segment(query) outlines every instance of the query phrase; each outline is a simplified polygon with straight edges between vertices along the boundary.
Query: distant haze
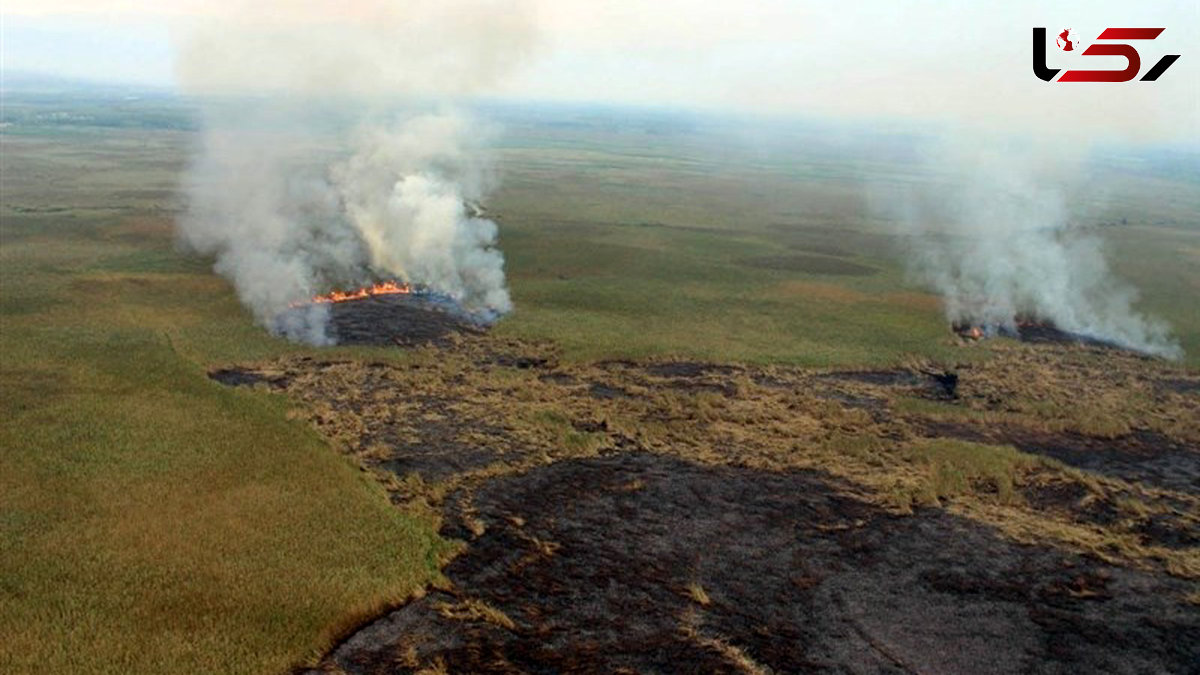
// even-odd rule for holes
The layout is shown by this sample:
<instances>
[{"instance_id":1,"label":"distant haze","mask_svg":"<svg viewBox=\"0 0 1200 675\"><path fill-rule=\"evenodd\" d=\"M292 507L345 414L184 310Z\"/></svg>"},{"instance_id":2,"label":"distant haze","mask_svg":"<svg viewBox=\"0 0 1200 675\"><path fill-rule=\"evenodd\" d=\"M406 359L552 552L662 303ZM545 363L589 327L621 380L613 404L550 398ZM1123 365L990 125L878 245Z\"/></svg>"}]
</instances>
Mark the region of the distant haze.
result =
<instances>
[{"instance_id":1,"label":"distant haze","mask_svg":"<svg viewBox=\"0 0 1200 675\"><path fill-rule=\"evenodd\" d=\"M221 72L262 87L339 85L333 74L410 94L416 89L523 99L592 101L812 115L937 119L977 125L1063 133L1079 137L1198 141L1200 132L1200 54L1192 53L1200 27L1200 4L1189 2L1004 2L946 3L869 0L846 3L769 1L719 4L681 0L585 2L581 0L390 2L379 0L240 1L58 0L10 0L5 3L4 48L6 69L56 71L60 74L172 84L197 67L189 55L170 63L170 40L195 39L207 30L258 35L239 49L203 53L214 86L232 84ZM1164 52L1184 55L1159 82L1072 86L1042 83L1030 73L1030 28L1071 29L1086 42L1108 26L1162 26L1168 29L1157 41L1143 44L1144 68ZM506 56L471 75L476 81L425 81L401 68L413 52L436 50L445 63L493 52ZM308 53L319 56L306 68L277 57L279 43L303 35ZM335 63L341 58L374 64L375 73L347 73ZM1049 55L1063 67L1083 63L1077 52ZM1119 57L1089 57L1094 67L1120 67ZM364 32L391 39L349 43L344 37ZM429 33L420 29L453 15L458 22ZM508 49L505 40L517 40L522 49ZM364 50L386 45L390 47L371 55Z\"/></svg>"},{"instance_id":2,"label":"distant haze","mask_svg":"<svg viewBox=\"0 0 1200 675\"><path fill-rule=\"evenodd\" d=\"M218 256L219 266L262 322L301 340L325 341L320 311L282 327L271 322L289 303L334 284L387 274L430 285L468 305L499 314L510 309L494 224L466 212L463 202L483 198L488 184L480 127L453 109L463 99L496 98L621 103L850 120L864 124L916 122L931 130L918 171L933 167L943 180L884 186L862 184L883 221L907 237L906 257L916 281L942 294L948 318L1005 326L1029 313L1068 329L1170 357L1180 354L1167 326L1138 312L1137 290L1111 275L1100 240L1087 232L1070 191L1090 150L1096 143L1129 142L1200 148L1200 2L1033 2L956 3L880 0L840 3L769 0L758 2L523 0L259 0L185 0L164 4L133 0L106 3L104 12L81 0L10 0L5 5L4 67L171 83L192 94L260 94L259 103L230 118L206 113L205 137L188 180L194 209L181 223L185 242ZM1123 58L1081 56L1082 49L1106 27L1166 27L1161 38L1137 43L1145 71L1164 54L1183 55L1156 83L1045 83L1031 73L1031 39L1034 26L1073 31L1081 49L1048 49L1051 68L1120 69ZM338 97L359 119L351 153L315 171L287 162L288 136L306 137L306 102ZM379 112L397 101L436 103L436 113L388 119ZM745 121L747 140L762 132L750 118Z\"/></svg>"}]
</instances>

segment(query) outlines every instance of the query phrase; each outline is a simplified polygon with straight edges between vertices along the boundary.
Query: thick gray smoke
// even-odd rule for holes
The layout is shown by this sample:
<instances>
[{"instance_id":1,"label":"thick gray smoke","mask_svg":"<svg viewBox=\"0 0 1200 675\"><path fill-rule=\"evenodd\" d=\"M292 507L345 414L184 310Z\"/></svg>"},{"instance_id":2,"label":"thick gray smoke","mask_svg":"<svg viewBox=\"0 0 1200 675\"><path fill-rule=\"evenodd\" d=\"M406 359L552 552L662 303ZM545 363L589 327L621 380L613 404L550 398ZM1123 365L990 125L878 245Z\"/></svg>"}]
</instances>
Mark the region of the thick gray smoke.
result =
<instances>
[{"instance_id":1,"label":"thick gray smoke","mask_svg":"<svg viewBox=\"0 0 1200 675\"><path fill-rule=\"evenodd\" d=\"M1079 166L1069 148L1022 146L977 136L939 144L930 157L928 178L885 200L892 219L909 235L907 257L913 274L941 294L948 319L955 323L979 326L988 330L1015 331L1018 317L1051 322L1061 329L1170 359L1183 355L1165 323L1136 311L1137 290L1114 275L1106 261L1102 239L1085 225L1092 219L1078 207L1068 209L1069 178Z\"/></svg>"},{"instance_id":2,"label":"thick gray smoke","mask_svg":"<svg viewBox=\"0 0 1200 675\"><path fill-rule=\"evenodd\" d=\"M418 115L388 127L372 125L358 132L351 154L313 165L312 139L299 135L293 114L276 113L244 129L230 121L210 128L188 177L189 213L179 221L182 240L198 251L217 256L216 270L233 282L241 300L264 326L295 340L327 345L328 306L316 305L292 311L291 306L333 288L351 288L382 279L400 279L450 296L464 309L488 320L511 309L494 222L468 214L466 204L481 200L487 186L478 141L482 132L462 115L447 113Z\"/></svg>"},{"instance_id":3,"label":"thick gray smoke","mask_svg":"<svg viewBox=\"0 0 1200 675\"><path fill-rule=\"evenodd\" d=\"M455 4L415 2L402 6L370 0L314 4L313 15L291 16L292 23L280 25L272 17L248 16L232 24L197 27L183 44L179 78L204 101L204 133L186 181L190 211L178 222L182 241L196 250L216 257L216 270L233 282L240 298L264 327L293 339L316 344L329 344L327 304L292 307L321 292L395 278L447 295L476 317L490 319L511 310L494 223L476 215L473 205L486 196L489 174L483 150L487 129L442 104L436 112L394 112L418 107L410 101L445 101L479 91L523 59L534 35L518 4L468 0Z\"/></svg>"}]
</instances>

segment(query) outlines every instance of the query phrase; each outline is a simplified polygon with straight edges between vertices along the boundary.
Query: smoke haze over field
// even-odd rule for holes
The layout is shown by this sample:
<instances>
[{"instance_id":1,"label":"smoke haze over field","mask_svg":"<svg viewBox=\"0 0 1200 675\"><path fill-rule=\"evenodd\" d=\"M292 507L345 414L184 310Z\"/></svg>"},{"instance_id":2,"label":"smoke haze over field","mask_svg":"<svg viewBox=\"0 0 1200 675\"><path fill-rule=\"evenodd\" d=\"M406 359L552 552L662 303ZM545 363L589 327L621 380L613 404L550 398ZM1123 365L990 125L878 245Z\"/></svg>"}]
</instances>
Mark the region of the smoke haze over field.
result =
<instances>
[{"instance_id":1,"label":"smoke haze over field","mask_svg":"<svg viewBox=\"0 0 1200 675\"><path fill-rule=\"evenodd\" d=\"M503 257L496 247L496 224L467 214L464 202L479 200L488 186L478 144L481 134L466 117L452 113L423 114L389 124L363 123L348 155L315 166L298 156L295 148L312 142L301 134L305 124L296 111L265 106L250 118L234 122L210 110L202 145L186 179L191 209L179 222L181 238L194 249L217 256L216 270L233 281L239 296L263 325L294 339L322 345L331 341L325 330L328 306L316 305L289 312L289 306L332 288L353 288L381 278L396 278L426 286L454 298L462 307L486 319L511 310L503 273Z\"/></svg>"},{"instance_id":2,"label":"smoke haze over field","mask_svg":"<svg viewBox=\"0 0 1200 675\"><path fill-rule=\"evenodd\" d=\"M444 110L399 116L381 111L407 98L450 97L481 90L523 59L534 36L518 5L478 1L458 6L467 19L436 3L410 3L399 13L389 3L359 2L357 18L326 29L304 21L284 26L253 15L229 28L203 23L182 42L179 64L182 82L195 93L234 93L240 98L210 100L204 111L203 140L187 178L190 212L179 221L182 240L200 252L216 255L216 270L233 281L240 297L262 324L295 340L328 344L328 306L290 307L332 287L353 287L382 278L397 278L450 296L466 310L486 319L511 310L495 223L468 213L466 205L484 197L489 181L482 143L486 131L464 114ZM353 114L349 153L333 151L329 160L315 166L303 154L328 132L312 109L332 104L342 115ZM268 82L271 96L251 96Z\"/></svg>"},{"instance_id":3,"label":"smoke haze over field","mask_svg":"<svg viewBox=\"0 0 1200 675\"><path fill-rule=\"evenodd\" d=\"M270 87L368 91L426 89L449 93L500 95L521 100L566 100L872 119L952 120L991 128L1031 130L1086 139L1109 137L1197 142L1200 137L1200 60L1191 53L1200 18L1194 1L1162 0L1133 3L1114 0L1040 2L1036 0L959 3L882 0L837 3L776 0L718 3L689 0L526 0L513 2L476 0L344 0L173 0L113 0L98 8L93 0L10 0L5 3L5 68L140 79L150 66L163 70L152 40L189 40L195 47L176 56L174 83L188 90ZM1069 26L1086 43L1108 26L1164 26L1162 36L1141 46L1144 68L1163 53L1184 54L1157 83L1090 86L1049 85L1030 75L1030 29L1046 25L1052 35ZM1121 67L1122 59L1063 53L1051 47L1051 67Z\"/></svg>"},{"instance_id":4,"label":"smoke haze over field","mask_svg":"<svg viewBox=\"0 0 1200 675\"><path fill-rule=\"evenodd\" d=\"M527 60L537 43L535 20L527 2L494 0L406 0L400 3L383 0L312 0L302 3L271 0L259 3L215 3L225 11L191 18L181 30L181 45L176 62L179 81L189 92L227 94L231 92L302 94L321 96L350 95L370 101L396 96L452 96L485 93Z\"/></svg>"},{"instance_id":5,"label":"smoke haze over field","mask_svg":"<svg viewBox=\"0 0 1200 675\"><path fill-rule=\"evenodd\" d=\"M926 165L930 178L889 193L876 192L877 204L906 237L905 258L915 276L942 296L947 318L955 323L1014 332L1018 317L1052 322L1060 329L1164 357L1179 358L1183 353L1163 322L1136 311L1137 290L1114 276L1109 268L1101 239L1082 226L1097 214L1085 212L1071 196L1087 190L1070 180L1083 161L1068 144L1024 140L976 133L963 136L949 134L929 149Z\"/></svg>"},{"instance_id":6,"label":"smoke haze over field","mask_svg":"<svg viewBox=\"0 0 1200 675\"><path fill-rule=\"evenodd\" d=\"M414 96L432 100L476 96L634 104L856 120L865 128L895 123L952 129L923 148L943 178L884 196L876 203L914 243L907 253L917 278L944 294L949 317L1005 327L1017 313L1038 314L1064 328L1165 355L1178 353L1161 324L1136 312L1135 290L1111 276L1099 238L1079 226L1098 214L1079 213L1071 191L1078 160L1096 143L1143 143L1200 149L1200 54L1194 53L1200 10L1193 0L944 3L861 0L853 4L768 0L735 3L556 0L259 0L114 1L101 13L87 0L10 0L6 5L6 66L80 73L92 67L136 77L146 71L148 23L169 26L177 43L174 83L189 93L268 94L273 103L242 111L235 120L209 113L205 142L189 181L194 209L183 224L185 241L219 256L219 269L236 282L242 298L266 325L287 304L333 284L358 282L364 273L393 274L440 288L469 304L502 313L508 306L494 224L466 215L460 204L487 192L476 127L458 114L396 121L377 114L383 101ZM1032 75L1030 41L1033 26L1047 26L1049 36L1069 27L1082 44L1070 53L1049 46L1050 68L1121 68L1121 57L1084 57L1082 50L1106 27L1166 27L1160 38L1139 43L1143 72L1163 54L1183 55L1157 82L1049 84ZM341 97L361 113L352 156L335 158L323 167L299 166L287 155L293 136L304 138L311 124L301 111L305 98ZM284 331L320 342L321 317L315 314Z\"/></svg>"}]
</instances>

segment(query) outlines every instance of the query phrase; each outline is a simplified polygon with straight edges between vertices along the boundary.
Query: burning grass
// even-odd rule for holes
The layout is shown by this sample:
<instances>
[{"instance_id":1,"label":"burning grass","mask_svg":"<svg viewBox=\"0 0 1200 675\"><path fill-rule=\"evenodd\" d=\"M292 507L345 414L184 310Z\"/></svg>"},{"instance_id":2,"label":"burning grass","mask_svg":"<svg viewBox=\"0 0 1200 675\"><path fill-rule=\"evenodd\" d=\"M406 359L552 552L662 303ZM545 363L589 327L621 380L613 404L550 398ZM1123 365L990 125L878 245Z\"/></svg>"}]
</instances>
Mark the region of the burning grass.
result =
<instances>
[{"instance_id":1,"label":"burning grass","mask_svg":"<svg viewBox=\"0 0 1200 675\"><path fill-rule=\"evenodd\" d=\"M1015 423L1030 429L1053 433L1072 432L1105 439L1127 437L1141 430L1194 441L1200 437L1200 401L1177 384L1197 379L1188 372L1136 354L1107 349L1069 346L1051 349L1001 342L988 347L998 357L977 362L960 371L964 377L958 389L959 400L952 404L914 400L904 404L935 419L968 418L997 425Z\"/></svg>"},{"instance_id":2,"label":"burning grass","mask_svg":"<svg viewBox=\"0 0 1200 675\"><path fill-rule=\"evenodd\" d=\"M330 304L393 295L408 295L413 293L413 289L409 284L392 280L369 285L348 291L335 290L325 294L319 294L311 298L308 302L318 304ZM293 306L301 306L307 303L297 303Z\"/></svg>"},{"instance_id":3,"label":"burning grass","mask_svg":"<svg viewBox=\"0 0 1200 675\"><path fill-rule=\"evenodd\" d=\"M1061 622L1054 643L1089 666L1077 636L1098 635L1112 645L1183 652L1195 631L1167 644L1146 624L1113 628L1101 601L1074 597L1139 587L1158 625L1172 625L1176 587L1123 565L1195 576L1194 419L1197 373L1053 344L1046 359L1003 340L964 349L953 346L933 296L905 289L892 238L862 224L857 185L840 169L795 152L782 175L752 163L699 157L688 136L542 127L501 150L505 185L494 201L518 309L495 333L522 341L499 361L441 349L352 348L309 352L273 339L252 323L207 259L182 257L174 248L170 217L189 134L149 129L8 129L0 136L5 202L0 208L0 406L5 416L0 473L0 661L12 672L275 672L352 634L426 582L448 548L434 535L434 515L464 544L458 577L464 587L514 591L477 598L524 630L547 605L521 606L529 586L474 581L510 554L517 570L571 561L561 509L612 490L602 522L631 530L586 529L572 542L624 564L601 579L666 588L661 635L679 664L753 672L759 659L788 657L770 637L831 650L798 657L835 659L839 648L861 655L866 671L898 667L872 645L902 643L906 627L953 626L989 612L1032 636L1042 623ZM1188 210L1151 196L1117 204L1139 224L1107 230L1118 271L1142 289L1147 310L1175 324L1193 369L1200 361L1200 317L1194 308L1196 234ZM986 476L930 508L919 505L933 474L912 443L958 434L986 448L1016 447L1042 460L1013 470L1014 499L1006 504ZM745 266L746 259L851 250L879 273L827 277L804 270ZM892 369L911 357L965 363L959 402L929 399L918 368ZM290 399L203 382L205 370L270 364L257 388L289 391ZM799 607L807 617L771 622L735 644L748 607ZM759 363L693 374L601 359ZM802 374L778 363L897 373L880 381ZM387 653L388 662L447 673L447 659L412 649ZM681 573L659 578L632 573L658 550L672 554ZM820 576L825 564L862 571L868 591ZM371 470L363 475L304 428L306 421ZM921 571L940 589L906 605ZM1039 648L1016 641L1003 654L1020 664ZM512 635L504 621L448 621L494 631ZM727 568L698 567L696 555L714 549ZM1090 553L1078 558L1038 554L1047 545ZM957 573L921 565L946 557L962 561ZM1133 391L1129 410L1101 393ZM562 179L601 170L610 181ZM672 537L655 538L642 513ZM1019 600L998 606L978 599L994 596ZM526 403L548 413L522 418ZM783 577L794 561L817 561ZM1096 555L1123 566L1097 568Z\"/></svg>"}]
</instances>

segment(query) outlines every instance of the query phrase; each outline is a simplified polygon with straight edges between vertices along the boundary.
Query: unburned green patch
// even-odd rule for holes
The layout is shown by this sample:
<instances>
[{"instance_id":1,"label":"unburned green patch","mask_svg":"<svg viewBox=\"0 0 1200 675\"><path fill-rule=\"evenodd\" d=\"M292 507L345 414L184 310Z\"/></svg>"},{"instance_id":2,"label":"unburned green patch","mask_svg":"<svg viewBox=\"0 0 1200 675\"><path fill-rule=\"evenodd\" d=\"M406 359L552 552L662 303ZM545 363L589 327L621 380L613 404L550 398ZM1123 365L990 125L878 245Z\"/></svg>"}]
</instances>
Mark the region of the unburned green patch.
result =
<instances>
[{"instance_id":1,"label":"unburned green patch","mask_svg":"<svg viewBox=\"0 0 1200 675\"><path fill-rule=\"evenodd\" d=\"M1010 504L1019 499L1014 487L1022 471L1037 466L1040 461L1037 457L1023 453L1010 446L997 446L950 439L922 439L909 446L907 454L910 460L924 466L928 472L922 484L917 487L912 496L917 503L937 504L943 500L969 494L993 495L1002 504Z\"/></svg>"},{"instance_id":2,"label":"unburned green patch","mask_svg":"<svg viewBox=\"0 0 1200 675\"><path fill-rule=\"evenodd\" d=\"M55 298L32 296L17 296L6 294L0 297L0 315L16 317L18 316L35 314L61 302Z\"/></svg>"},{"instance_id":3,"label":"unburned green patch","mask_svg":"<svg viewBox=\"0 0 1200 675\"><path fill-rule=\"evenodd\" d=\"M188 255L173 250L148 248L105 258L92 268L97 271L142 274L150 273L159 274L203 274L211 271L212 261L202 256Z\"/></svg>"},{"instance_id":4,"label":"unburned green patch","mask_svg":"<svg viewBox=\"0 0 1200 675\"><path fill-rule=\"evenodd\" d=\"M565 413L557 409L541 408L530 413L526 416L533 424L549 432L554 438L560 447L573 454L587 454L602 446L606 440L605 434L578 428Z\"/></svg>"},{"instance_id":5,"label":"unburned green patch","mask_svg":"<svg viewBox=\"0 0 1200 675\"><path fill-rule=\"evenodd\" d=\"M52 139L29 146L0 137L6 196L24 211L0 213L0 447L0 662L6 672L280 672L327 647L346 627L397 603L435 576L443 547L427 514L394 509L378 486L299 421L288 419L288 402L261 392L230 391L205 377L210 364L273 356L301 349L265 334L237 301L228 283L210 273L210 261L172 251L168 218L155 210L130 219L127 201L157 194L120 193L119 181L146 178L168 184L144 133L124 136L115 131L103 135Z\"/></svg>"}]
</instances>

